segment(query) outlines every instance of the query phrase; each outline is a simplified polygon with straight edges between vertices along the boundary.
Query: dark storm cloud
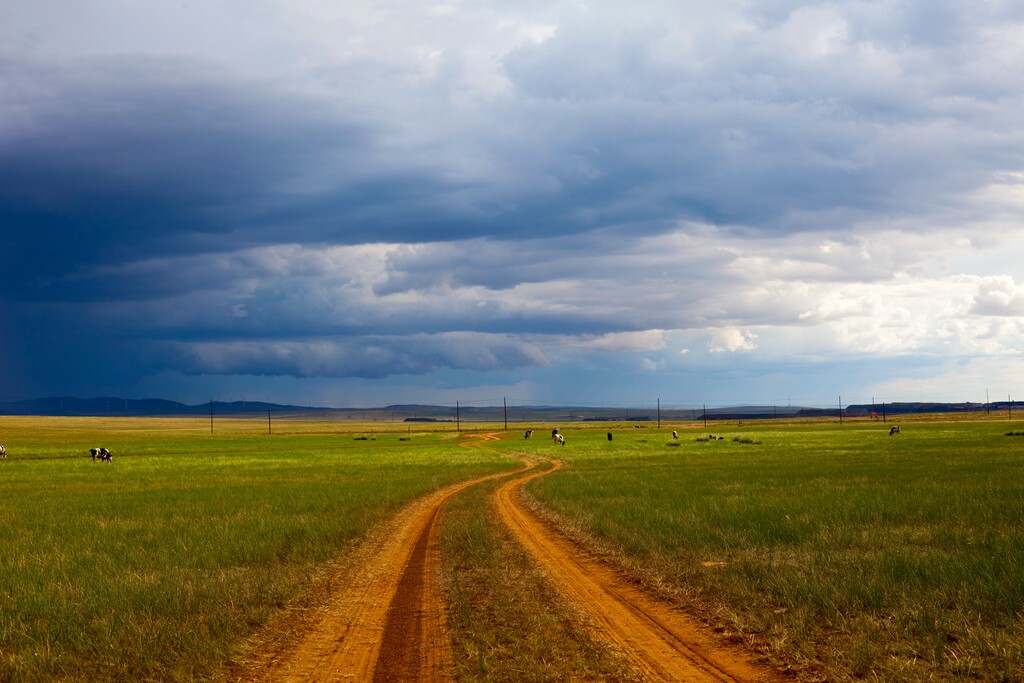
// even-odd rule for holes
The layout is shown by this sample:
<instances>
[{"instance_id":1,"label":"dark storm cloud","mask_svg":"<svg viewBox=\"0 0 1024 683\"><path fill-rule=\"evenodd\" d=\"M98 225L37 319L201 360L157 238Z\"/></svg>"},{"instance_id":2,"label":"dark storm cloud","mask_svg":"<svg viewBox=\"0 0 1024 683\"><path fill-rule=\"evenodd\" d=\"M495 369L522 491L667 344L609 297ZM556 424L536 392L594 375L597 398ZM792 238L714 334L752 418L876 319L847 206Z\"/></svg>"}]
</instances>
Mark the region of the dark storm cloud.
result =
<instances>
[{"instance_id":1,"label":"dark storm cloud","mask_svg":"<svg viewBox=\"0 0 1024 683\"><path fill-rule=\"evenodd\" d=\"M224 251L280 241L341 244L371 241L443 240L482 234L505 234L549 230L552 223L572 231L594 223L572 218L566 206L555 206L551 198L505 197L486 177L466 180L451 176L443 152L420 161L415 149L390 150L384 138L395 133L386 122L361 120L328 101L290 90L281 83L238 83L198 63L149 59L107 59L65 68L6 63L45 95L22 94L31 116L0 142L0 221L3 225L0 282L8 294L21 300L77 300L161 296L183 288L215 288L218 283L166 274L127 286L83 275L102 267L179 254ZM520 192L509 182L511 195Z\"/></svg>"},{"instance_id":2,"label":"dark storm cloud","mask_svg":"<svg viewBox=\"0 0 1024 683\"><path fill-rule=\"evenodd\" d=\"M5 227L2 239L4 289L28 297L76 297L76 288L60 286L64 279L93 266L193 250L224 248L230 241L260 240L260 234L235 235L252 216L289 199L283 180L306 164L315 163L325 147L339 154L364 155L370 133L366 127L317 119L282 97L253 96L244 86L204 76L201 64L132 59L98 63L63 70L35 67L33 81L48 95L32 102L31 120L0 146L0 219Z\"/></svg>"},{"instance_id":3,"label":"dark storm cloud","mask_svg":"<svg viewBox=\"0 0 1024 683\"><path fill-rule=\"evenodd\" d=\"M538 348L526 342L488 335L452 333L434 336L414 335L397 338L377 336L341 340L267 341L209 342L175 346L174 351L182 356L177 365L182 372L200 374L248 374L289 375L297 377L342 377L381 378L399 374L423 374L445 368L460 370L486 371L548 365L544 355Z\"/></svg>"},{"instance_id":4,"label":"dark storm cloud","mask_svg":"<svg viewBox=\"0 0 1024 683\"><path fill-rule=\"evenodd\" d=\"M881 80L869 91L859 84L871 71L848 60L796 65L764 35L692 50L678 60L666 59L657 49L673 39L666 24L622 28L571 13L554 38L510 53L501 63L516 95L464 108L452 101L451 85L405 86L402 73L362 62L337 69L326 82L351 88L340 97L271 80L240 80L203 62L134 57L88 59L70 68L6 60L13 100L31 114L0 142L0 209L4 288L18 297L62 300L109 297L113 292L85 288L78 276L96 265L285 242L347 244L566 234L617 227L628 235L660 233L682 219L777 232L819 229L822 220L851 222L874 216L911 215L925 203L987 183L993 155L1019 162L1020 149L1006 148L997 114L974 114L992 126L983 131L950 125L947 113L932 114L921 105L951 85L940 76L919 85L925 97L912 98ZM132 296L183 286L173 278L139 283ZM398 101L410 111L373 110L374 94L385 108ZM833 69L847 70L854 78L836 79ZM347 109L347 97L364 104Z\"/></svg>"},{"instance_id":5,"label":"dark storm cloud","mask_svg":"<svg viewBox=\"0 0 1024 683\"><path fill-rule=\"evenodd\" d=\"M1016 218L1024 147L1018 130L1021 10L1003 3L856 2L650 3L643 12L620 4L385 5L350 3L259 4L231 37L223 30L232 10L212 3L193 13L161 4L129 10L98 4L85 32L38 8L17 12L45 28L0 48L0 314L20 331L0 348L21 358L19 374L51 386L74 372L86 384L160 372L352 377L547 366L554 348L611 349L658 349L663 330L677 330L717 353L751 351L774 337L753 327L808 327L888 315L898 323L910 319L911 303L894 312L871 287L929 269L935 230ZM1015 278L974 287L973 314L1012 317L1020 312ZM180 28L165 35L151 27L151 12ZM127 12L125 31L104 18ZM870 339L877 330L866 328L843 339Z\"/></svg>"}]
</instances>

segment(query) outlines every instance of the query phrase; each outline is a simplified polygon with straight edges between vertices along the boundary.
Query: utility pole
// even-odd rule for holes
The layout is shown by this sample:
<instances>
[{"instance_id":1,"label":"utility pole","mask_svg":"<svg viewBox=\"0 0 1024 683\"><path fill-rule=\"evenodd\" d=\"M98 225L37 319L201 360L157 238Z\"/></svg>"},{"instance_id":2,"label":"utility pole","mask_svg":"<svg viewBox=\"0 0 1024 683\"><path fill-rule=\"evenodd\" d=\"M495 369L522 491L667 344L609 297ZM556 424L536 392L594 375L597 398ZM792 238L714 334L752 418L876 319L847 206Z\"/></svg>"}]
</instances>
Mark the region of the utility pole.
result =
<instances>
[{"instance_id":1,"label":"utility pole","mask_svg":"<svg viewBox=\"0 0 1024 683\"><path fill-rule=\"evenodd\" d=\"M841 394L839 397L839 422L841 426L843 424L842 405Z\"/></svg>"},{"instance_id":2,"label":"utility pole","mask_svg":"<svg viewBox=\"0 0 1024 683\"><path fill-rule=\"evenodd\" d=\"M272 434L271 412L270 408L269 407L267 411L268 423L268 434Z\"/></svg>"},{"instance_id":3,"label":"utility pole","mask_svg":"<svg viewBox=\"0 0 1024 683\"><path fill-rule=\"evenodd\" d=\"M658 429L662 428L661 427L660 403L660 398L658 398L657 401L657 415Z\"/></svg>"},{"instance_id":4,"label":"utility pole","mask_svg":"<svg viewBox=\"0 0 1024 683\"><path fill-rule=\"evenodd\" d=\"M508 425L507 404L507 398L503 396L504 419L504 429L507 433L508 429Z\"/></svg>"},{"instance_id":5,"label":"utility pole","mask_svg":"<svg viewBox=\"0 0 1024 683\"><path fill-rule=\"evenodd\" d=\"M881 405L882 411L883 424L887 423L886 422L885 402L883 401Z\"/></svg>"}]
</instances>

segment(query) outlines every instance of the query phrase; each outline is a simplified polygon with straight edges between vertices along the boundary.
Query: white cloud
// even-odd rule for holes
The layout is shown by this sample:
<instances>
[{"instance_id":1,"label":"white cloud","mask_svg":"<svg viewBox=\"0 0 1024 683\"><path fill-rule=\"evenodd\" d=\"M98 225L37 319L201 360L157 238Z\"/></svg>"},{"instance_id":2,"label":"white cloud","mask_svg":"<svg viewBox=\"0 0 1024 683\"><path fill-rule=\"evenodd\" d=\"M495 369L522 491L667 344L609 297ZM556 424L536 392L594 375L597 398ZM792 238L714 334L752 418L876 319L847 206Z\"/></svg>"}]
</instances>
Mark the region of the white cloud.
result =
<instances>
[{"instance_id":1,"label":"white cloud","mask_svg":"<svg viewBox=\"0 0 1024 683\"><path fill-rule=\"evenodd\" d=\"M723 329L721 330L714 330L711 334L708 346L709 351L713 353L751 351L757 348L755 342L757 335L749 331L743 331L736 329Z\"/></svg>"},{"instance_id":2,"label":"white cloud","mask_svg":"<svg viewBox=\"0 0 1024 683\"><path fill-rule=\"evenodd\" d=\"M1017 285L1011 277L1007 276L985 277L977 284L977 292L974 296L971 312L978 315L997 316L1024 316L1024 285Z\"/></svg>"}]
</instances>

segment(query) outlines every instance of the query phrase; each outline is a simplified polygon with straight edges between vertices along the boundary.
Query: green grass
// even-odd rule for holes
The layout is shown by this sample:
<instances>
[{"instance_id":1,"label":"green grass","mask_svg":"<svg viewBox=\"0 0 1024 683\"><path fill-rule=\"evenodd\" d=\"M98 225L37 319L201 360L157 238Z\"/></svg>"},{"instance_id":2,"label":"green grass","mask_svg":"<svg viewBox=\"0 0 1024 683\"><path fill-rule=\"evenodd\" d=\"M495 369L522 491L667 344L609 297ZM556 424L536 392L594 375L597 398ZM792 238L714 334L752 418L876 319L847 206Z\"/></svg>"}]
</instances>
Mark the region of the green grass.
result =
<instances>
[{"instance_id":1,"label":"green grass","mask_svg":"<svg viewBox=\"0 0 1024 683\"><path fill-rule=\"evenodd\" d=\"M1016 440L1003 438L1006 422L903 422L903 434L890 437L883 425L874 423L714 426L709 431L727 437L719 441L697 441L707 433L686 430L678 443L652 428L618 433L610 444L599 431L563 429L570 447L548 451L570 462L567 470L531 483L530 492L570 527L612 550L653 585L663 581L673 598L810 677L823 673L831 680L877 677L883 680L1024 680L1024 453Z\"/></svg>"},{"instance_id":2,"label":"green grass","mask_svg":"<svg viewBox=\"0 0 1024 683\"><path fill-rule=\"evenodd\" d=\"M355 443L352 432L336 432L334 425L309 423L280 425L293 433L266 435L265 426L249 421L223 422L211 437L208 423L192 420L116 420L1 418L0 433L10 455L0 467L0 680L190 680L207 678L237 655L243 639L309 587L317 566L338 556L404 503L432 489L482 473L515 467L494 453L454 447L455 434L360 428L373 439ZM114 454L113 465L94 463L82 452L93 445L109 447Z\"/></svg>"},{"instance_id":3,"label":"green grass","mask_svg":"<svg viewBox=\"0 0 1024 683\"><path fill-rule=\"evenodd\" d=\"M562 425L567 447L509 434L515 449L567 460L567 470L533 481L528 490L572 531L609 550L638 578L810 680L1023 680L1024 659L1024 453L1013 422L901 419L903 434L889 437L887 425L859 422L714 424L709 430L631 425ZM190 680L211 678L238 657L245 639L310 589L318 568L330 563L408 500L449 482L516 466L493 451L457 448L453 426L275 422L273 436L259 420L217 420L213 436L205 420L0 418L0 439L10 454L0 470L0 680ZM445 554L459 677L497 680L617 678L616 663L592 647L509 538L483 514L485 492L470 490L453 501L445 518ZM114 451L113 465L93 464L84 451L95 445Z\"/></svg>"}]
</instances>

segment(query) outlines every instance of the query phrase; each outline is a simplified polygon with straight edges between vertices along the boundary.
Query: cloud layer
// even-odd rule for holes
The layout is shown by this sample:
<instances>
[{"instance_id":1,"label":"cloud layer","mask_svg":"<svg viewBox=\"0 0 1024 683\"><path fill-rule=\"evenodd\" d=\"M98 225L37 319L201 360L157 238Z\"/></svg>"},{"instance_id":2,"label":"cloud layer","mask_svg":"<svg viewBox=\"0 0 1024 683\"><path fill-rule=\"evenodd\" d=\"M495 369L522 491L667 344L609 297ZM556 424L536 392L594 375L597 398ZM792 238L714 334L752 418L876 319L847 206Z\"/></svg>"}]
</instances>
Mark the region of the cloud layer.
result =
<instances>
[{"instance_id":1,"label":"cloud layer","mask_svg":"<svg viewBox=\"0 0 1024 683\"><path fill-rule=\"evenodd\" d=\"M407 378L401 391L506 386L533 400L617 400L622 395L763 400L819 393L823 378L849 396L891 391L891 398L957 398L1023 379L1024 241L1016 229L1024 208L1024 137L1017 122L1024 72L1024 11L1008 3L857 2L651 3L644 13L612 3L254 3L242 14L229 3L177 4L96 0L71 10L44 2L5 9L0 41L0 313L9 323L0 335L11 394L159 391L158 377L177 376L172 390L200 400L212 377L237 392L271 386L279 378L334 382L339 396L364 379ZM920 396L925 371L930 395L950 376L950 395Z\"/></svg>"}]
</instances>

